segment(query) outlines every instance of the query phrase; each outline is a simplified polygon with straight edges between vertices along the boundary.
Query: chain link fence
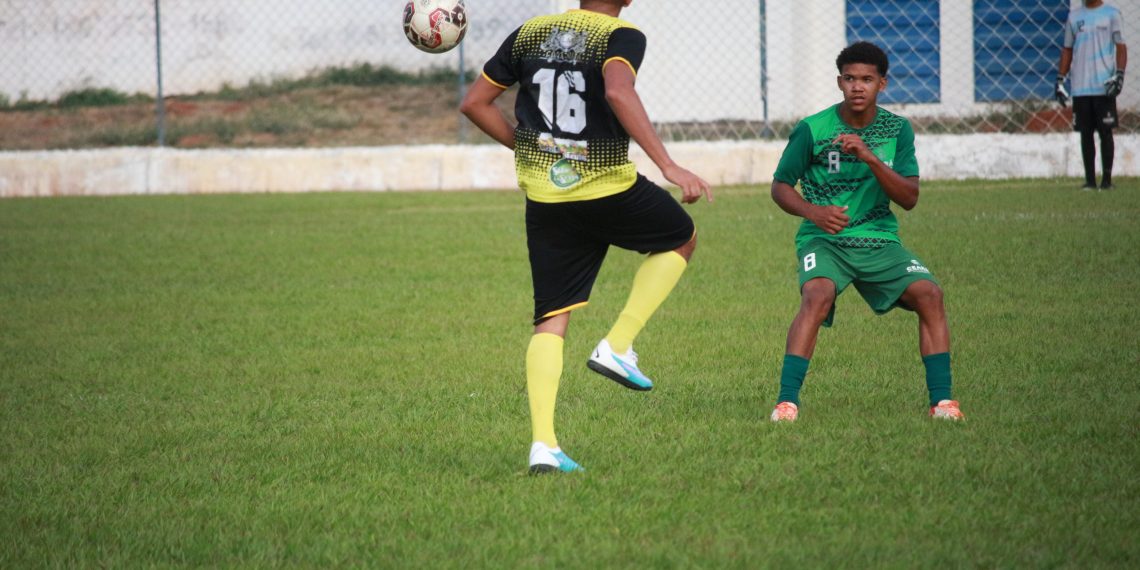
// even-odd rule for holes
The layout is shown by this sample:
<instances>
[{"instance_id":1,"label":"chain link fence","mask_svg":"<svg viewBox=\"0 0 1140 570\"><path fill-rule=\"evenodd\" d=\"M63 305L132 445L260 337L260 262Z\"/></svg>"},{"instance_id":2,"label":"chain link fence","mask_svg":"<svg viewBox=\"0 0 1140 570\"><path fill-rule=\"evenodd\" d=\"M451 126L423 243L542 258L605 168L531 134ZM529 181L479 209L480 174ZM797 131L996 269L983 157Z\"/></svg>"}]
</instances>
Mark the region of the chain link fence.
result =
<instances>
[{"instance_id":1,"label":"chain link fence","mask_svg":"<svg viewBox=\"0 0 1140 570\"><path fill-rule=\"evenodd\" d=\"M577 7L575 0L467 0L470 26L462 47L440 56L418 52L404 40L401 28L401 0L0 0L0 150L166 145L178 147L349 146L470 142L490 142L455 111L461 94L505 36L529 17ZM714 3L685 0L637 0L622 16L640 27L650 39L647 57L639 75L639 91L666 140L733 140L786 136L796 120L839 100L833 58L849 42L868 39L885 48L891 57L890 83L880 103L911 118L920 133L1067 132L1070 115L1051 99L1069 1L1061 0L803 0L796 2L729 0ZM1130 78L1119 100L1122 132L1140 132L1140 90ZM1125 15L1125 42L1140 36L1140 0L1114 0ZM513 93L507 92L502 107L509 112Z\"/></svg>"}]
</instances>

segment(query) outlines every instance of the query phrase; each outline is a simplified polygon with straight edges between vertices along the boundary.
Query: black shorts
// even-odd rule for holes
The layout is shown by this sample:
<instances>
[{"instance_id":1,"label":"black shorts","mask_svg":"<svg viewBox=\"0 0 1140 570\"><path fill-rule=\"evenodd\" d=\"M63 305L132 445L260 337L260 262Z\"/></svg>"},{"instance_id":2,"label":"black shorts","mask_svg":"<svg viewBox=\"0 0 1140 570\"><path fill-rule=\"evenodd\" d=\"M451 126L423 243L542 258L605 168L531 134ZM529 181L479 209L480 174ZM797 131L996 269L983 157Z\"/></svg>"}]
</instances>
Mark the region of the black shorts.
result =
<instances>
[{"instance_id":1,"label":"black shorts","mask_svg":"<svg viewBox=\"0 0 1140 570\"><path fill-rule=\"evenodd\" d=\"M1101 96L1078 96L1072 98L1073 112L1073 125L1075 131L1096 130L1106 127L1115 129L1118 125L1118 115L1115 97Z\"/></svg>"},{"instance_id":2,"label":"black shorts","mask_svg":"<svg viewBox=\"0 0 1140 570\"><path fill-rule=\"evenodd\" d=\"M592 200L558 203L541 203L527 199L526 210L527 238L534 293L534 323L538 324L548 318L586 304L593 285L610 245L646 253L671 251L687 243L694 235L693 221L677 200L666 191L639 174L637 180L630 189L613 195Z\"/></svg>"}]
</instances>

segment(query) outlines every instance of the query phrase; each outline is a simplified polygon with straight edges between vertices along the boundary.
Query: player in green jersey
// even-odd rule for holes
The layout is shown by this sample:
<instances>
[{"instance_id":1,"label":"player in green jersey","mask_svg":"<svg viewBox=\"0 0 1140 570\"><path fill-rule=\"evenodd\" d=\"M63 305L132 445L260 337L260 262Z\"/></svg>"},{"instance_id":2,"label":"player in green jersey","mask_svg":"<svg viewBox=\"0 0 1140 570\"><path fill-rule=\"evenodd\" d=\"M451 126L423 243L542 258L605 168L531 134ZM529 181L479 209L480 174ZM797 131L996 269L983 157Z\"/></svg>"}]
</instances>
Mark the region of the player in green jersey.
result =
<instances>
[{"instance_id":1,"label":"player in green jersey","mask_svg":"<svg viewBox=\"0 0 1140 570\"><path fill-rule=\"evenodd\" d=\"M899 306L917 313L919 320L919 345L926 372L931 417L957 420L965 418L951 396L950 337L941 288L923 261L901 244L891 201L909 211L918 203L919 171L914 148L914 133L907 120L877 106L877 95L887 86L888 58L880 48L868 42L858 42L842 50L836 61L843 101L797 123L775 172L771 192L774 201L787 213L804 218L796 237L801 305L788 333L777 401L771 421L795 421L799 412L800 392L821 326L831 326L836 298L851 283L878 315ZM803 196L793 187L800 182Z\"/></svg>"},{"instance_id":2,"label":"player in green jersey","mask_svg":"<svg viewBox=\"0 0 1140 570\"><path fill-rule=\"evenodd\" d=\"M712 200L709 183L672 160L651 124L634 85L645 51L646 35L617 16L633 0L581 0L581 9L530 19L506 38L467 94L460 108L479 128L514 152L519 187L526 192L526 229L534 295L534 331L526 355L527 389L531 412L533 438L529 455L530 473L572 472L583 469L561 450L554 428L554 411L563 362L563 343L572 311L584 307L610 245L648 254L634 277L627 303L612 328L586 361L589 369L632 390L652 390L653 382L640 369L632 342L679 281L698 241L692 219L669 193L639 174L628 156L629 138L634 138L667 179L681 188L683 203L693 203L703 195ZM516 127L511 126L493 102L513 84L520 85L515 106Z\"/></svg>"}]
</instances>

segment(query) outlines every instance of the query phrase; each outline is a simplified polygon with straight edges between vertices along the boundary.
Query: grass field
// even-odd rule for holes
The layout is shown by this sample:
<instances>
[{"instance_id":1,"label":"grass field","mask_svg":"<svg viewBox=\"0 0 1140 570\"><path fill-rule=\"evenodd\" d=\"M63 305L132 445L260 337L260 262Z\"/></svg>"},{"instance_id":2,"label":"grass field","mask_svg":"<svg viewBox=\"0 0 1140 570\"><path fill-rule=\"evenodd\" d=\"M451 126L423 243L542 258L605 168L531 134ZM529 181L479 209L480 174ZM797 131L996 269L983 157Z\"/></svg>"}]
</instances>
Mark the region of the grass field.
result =
<instances>
[{"instance_id":1,"label":"grass field","mask_svg":"<svg viewBox=\"0 0 1140 570\"><path fill-rule=\"evenodd\" d=\"M768 423L787 326L796 311L794 221L758 189L721 188L715 203L690 207L703 239L685 278L636 343L644 367L658 382L653 393L630 392L587 371L584 360L620 310L639 257L612 251L588 306L571 323L557 419L561 443L588 473L540 478L525 476L529 431L523 367L531 307L521 196L516 192L131 197L0 200L0 567L627 567L681 568L836 567L1136 567L1140 562L1140 342L1138 334L1140 179L1121 179L1115 192L1080 193L1077 180L926 183L918 209L900 215L903 238L942 280L951 321L956 392L969 421L955 424L928 421L914 315L899 311L876 318L852 290L840 298L835 328L824 331L805 386L800 421L788 426Z\"/></svg>"}]
</instances>

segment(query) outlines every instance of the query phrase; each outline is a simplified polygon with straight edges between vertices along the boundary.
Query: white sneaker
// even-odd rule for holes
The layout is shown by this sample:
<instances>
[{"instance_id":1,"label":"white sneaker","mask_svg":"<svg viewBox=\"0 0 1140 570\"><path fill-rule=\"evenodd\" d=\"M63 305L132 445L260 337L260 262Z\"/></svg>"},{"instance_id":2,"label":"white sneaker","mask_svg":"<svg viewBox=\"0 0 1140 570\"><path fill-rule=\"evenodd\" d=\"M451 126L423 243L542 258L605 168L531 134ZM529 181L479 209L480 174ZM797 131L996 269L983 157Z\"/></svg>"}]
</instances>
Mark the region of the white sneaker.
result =
<instances>
[{"instance_id":1,"label":"white sneaker","mask_svg":"<svg viewBox=\"0 0 1140 570\"><path fill-rule=\"evenodd\" d=\"M529 457L529 474L542 474L557 471L567 472L586 471L571 459L557 447L551 448L540 442L533 442Z\"/></svg>"},{"instance_id":2,"label":"white sneaker","mask_svg":"<svg viewBox=\"0 0 1140 570\"><path fill-rule=\"evenodd\" d=\"M641 391L647 391L653 389L653 382L641 372L637 365L638 356L631 347L622 355L615 354L608 341L604 339L599 343L586 364L590 369L630 389Z\"/></svg>"}]
</instances>

